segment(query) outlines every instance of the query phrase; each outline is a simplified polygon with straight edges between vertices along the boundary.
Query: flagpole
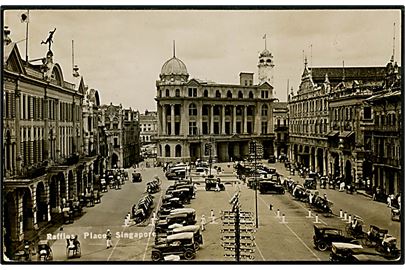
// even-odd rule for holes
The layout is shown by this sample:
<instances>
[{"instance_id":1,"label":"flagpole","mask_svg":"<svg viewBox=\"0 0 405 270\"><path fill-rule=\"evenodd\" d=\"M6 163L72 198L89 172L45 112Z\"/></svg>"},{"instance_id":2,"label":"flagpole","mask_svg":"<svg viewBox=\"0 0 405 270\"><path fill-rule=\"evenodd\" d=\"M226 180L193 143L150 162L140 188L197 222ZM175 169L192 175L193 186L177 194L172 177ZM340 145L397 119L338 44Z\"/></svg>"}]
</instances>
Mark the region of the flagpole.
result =
<instances>
[{"instance_id":1,"label":"flagpole","mask_svg":"<svg viewBox=\"0 0 405 270\"><path fill-rule=\"evenodd\" d=\"M27 16L26 31L26 66L28 66L28 42L29 26L29 10L27 10Z\"/></svg>"}]
</instances>

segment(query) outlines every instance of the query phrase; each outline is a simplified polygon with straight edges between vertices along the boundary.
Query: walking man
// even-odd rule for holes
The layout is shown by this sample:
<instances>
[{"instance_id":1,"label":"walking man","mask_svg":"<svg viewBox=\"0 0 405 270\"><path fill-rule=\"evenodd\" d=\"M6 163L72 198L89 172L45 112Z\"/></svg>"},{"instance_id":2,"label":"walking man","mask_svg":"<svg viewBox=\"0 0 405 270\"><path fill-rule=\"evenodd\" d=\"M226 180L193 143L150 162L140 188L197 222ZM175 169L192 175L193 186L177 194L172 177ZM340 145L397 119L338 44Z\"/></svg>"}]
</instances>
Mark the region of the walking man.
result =
<instances>
[{"instance_id":1,"label":"walking man","mask_svg":"<svg viewBox=\"0 0 405 270\"><path fill-rule=\"evenodd\" d=\"M106 234L107 248L107 249L113 246L112 241L112 235L110 229L108 229Z\"/></svg>"},{"instance_id":2,"label":"walking man","mask_svg":"<svg viewBox=\"0 0 405 270\"><path fill-rule=\"evenodd\" d=\"M205 229L206 220L205 215L202 215L201 218L201 223L200 221L201 226L201 230L204 231Z\"/></svg>"}]
</instances>

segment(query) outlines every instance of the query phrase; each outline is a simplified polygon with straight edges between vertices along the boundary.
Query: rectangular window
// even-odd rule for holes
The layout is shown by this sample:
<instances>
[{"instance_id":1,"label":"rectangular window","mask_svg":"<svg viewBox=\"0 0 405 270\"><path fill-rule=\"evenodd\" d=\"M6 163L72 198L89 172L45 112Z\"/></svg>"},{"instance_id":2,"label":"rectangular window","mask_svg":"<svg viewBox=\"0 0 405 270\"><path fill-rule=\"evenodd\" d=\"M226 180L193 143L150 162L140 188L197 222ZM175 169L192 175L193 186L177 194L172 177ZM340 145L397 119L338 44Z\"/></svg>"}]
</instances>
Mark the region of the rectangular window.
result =
<instances>
[{"instance_id":1,"label":"rectangular window","mask_svg":"<svg viewBox=\"0 0 405 270\"><path fill-rule=\"evenodd\" d=\"M202 125L203 130L203 134L205 135L209 134L208 122L203 122L203 127Z\"/></svg>"},{"instance_id":2,"label":"rectangular window","mask_svg":"<svg viewBox=\"0 0 405 270\"><path fill-rule=\"evenodd\" d=\"M189 135L197 135L197 129L196 122L189 122Z\"/></svg>"},{"instance_id":3,"label":"rectangular window","mask_svg":"<svg viewBox=\"0 0 405 270\"><path fill-rule=\"evenodd\" d=\"M364 107L364 112L363 110L364 115L364 119L371 119L371 107Z\"/></svg>"},{"instance_id":4,"label":"rectangular window","mask_svg":"<svg viewBox=\"0 0 405 270\"><path fill-rule=\"evenodd\" d=\"M252 134L253 132L253 127L252 122L247 122L247 132L248 134Z\"/></svg>"},{"instance_id":5,"label":"rectangular window","mask_svg":"<svg viewBox=\"0 0 405 270\"><path fill-rule=\"evenodd\" d=\"M219 122L214 122L214 134L219 134L220 133L220 129L219 126L220 128Z\"/></svg>"},{"instance_id":6,"label":"rectangular window","mask_svg":"<svg viewBox=\"0 0 405 270\"><path fill-rule=\"evenodd\" d=\"M267 130L268 124L267 122L262 122L261 125L261 133L263 134L267 134Z\"/></svg>"},{"instance_id":7,"label":"rectangular window","mask_svg":"<svg viewBox=\"0 0 405 270\"><path fill-rule=\"evenodd\" d=\"M231 123L229 122L225 122L225 133L229 135L231 134Z\"/></svg>"}]
</instances>

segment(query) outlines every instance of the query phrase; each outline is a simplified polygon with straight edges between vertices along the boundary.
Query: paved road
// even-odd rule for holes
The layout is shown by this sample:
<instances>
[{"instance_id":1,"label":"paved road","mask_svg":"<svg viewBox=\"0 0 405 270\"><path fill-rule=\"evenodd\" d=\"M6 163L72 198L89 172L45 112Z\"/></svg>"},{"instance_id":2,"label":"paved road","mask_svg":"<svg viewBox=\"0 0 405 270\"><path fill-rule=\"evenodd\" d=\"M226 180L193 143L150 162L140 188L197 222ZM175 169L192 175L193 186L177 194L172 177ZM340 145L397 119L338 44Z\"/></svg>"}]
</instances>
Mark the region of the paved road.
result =
<instances>
[{"instance_id":1,"label":"paved road","mask_svg":"<svg viewBox=\"0 0 405 270\"><path fill-rule=\"evenodd\" d=\"M82 258L73 258L68 261L150 261L151 249L153 244L152 225L148 224L127 227L123 226L125 215L144 193L146 181L152 179L154 175L159 175L163 179L162 192L155 194L155 204L159 204L161 194L173 182L165 179L161 168L147 168L141 171L144 181L140 183L127 182L121 190L111 190L103 196L102 203L90 208L86 208L86 214L72 224L63 226L63 231L58 230L53 233L78 234L82 247ZM255 261L327 261L330 253L317 251L313 246L312 240L315 217L313 212L308 218L308 209L305 204L294 200L290 194L283 195L258 195L259 228L256 233ZM221 221L220 216L221 210L230 210L229 200L236 190L241 190L240 199L242 210L254 212L255 208L254 191L241 184L235 184L231 181L226 186L226 191L221 192L205 191L203 182L199 184L196 199L192 200L189 206L196 210L198 224L202 214L206 216L209 223L203 233L204 245L197 253L195 260L202 261L216 261L233 260L225 257L220 238ZM319 191L327 194L328 198L334 202L334 212L339 214L339 209L362 216L367 225L372 224L389 229L391 234L399 239L400 223L390 221L388 208L384 204L375 202L365 196L347 194L333 190L326 189ZM66 261L66 240L56 240L52 247L55 256L55 260ZM319 214L319 219L321 223L342 228L347 224L337 216L325 217ZM105 233L108 228L112 230L114 248L106 249L106 239L97 239L94 235ZM283 174L288 175L281 163L270 164ZM232 174L232 168L228 168L226 164L220 164L227 175ZM285 214L285 223L277 214L277 208L280 214ZM215 218L212 223L209 215L213 209ZM293 176L294 179L303 181L299 176ZM122 239L122 233L128 233L127 237ZM270 204L274 207L269 209Z\"/></svg>"},{"instance_id":2,"label":"paved road","mask_svg":"<svg viewBox=\"0 0 405 270\"><path fill-rule=\"evenodd\" d=\"M129 180L123 185L121 190L110 190L102 196L102 202L93 207L85 208L86 213L80 218L73 223L68 225L63 225L63 230L57 230L52 234L63 238L65 234L78 234L82 249L82 257L66 259L66 240L62 239L57 240L53 243L52 247L54 255L54 260L63 261L141 261L150 259L150 249L153 242L152 231L152 226L148 224L134 226L124 227L124 217L141 196L144 195L146 182L151 179L156 175L164 177L161 168L149 168L141 171L144 181L140 183L133 183ZM102 238L109 228L113 235L113 248L106 249L106 240ZM159 201L161 192L154 195L156 205ZM133 170L131 169L129 173L130 176Z\"/></svg>"}]
</instances>

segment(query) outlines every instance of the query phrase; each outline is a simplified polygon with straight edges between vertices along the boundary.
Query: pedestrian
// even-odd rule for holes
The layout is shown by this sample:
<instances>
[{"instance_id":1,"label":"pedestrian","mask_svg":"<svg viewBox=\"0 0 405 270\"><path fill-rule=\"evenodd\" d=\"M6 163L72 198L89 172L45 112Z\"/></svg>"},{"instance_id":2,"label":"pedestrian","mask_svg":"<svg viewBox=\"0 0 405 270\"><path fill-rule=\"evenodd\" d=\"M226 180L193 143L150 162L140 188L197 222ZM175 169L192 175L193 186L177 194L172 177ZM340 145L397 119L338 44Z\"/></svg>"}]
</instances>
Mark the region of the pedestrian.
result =
<instances>
[{"instance_id":1,"label":"pedestrian","mask_svg":"<svg viewBox=\"0 0 405 270\"><path fill-rule=\"evenodd\" d=\"M197 190L197 185L195 182L193 185L193 193L192 198L195 198Z\"/></svg>"},{"instance_id":2,"label":"pedestrian","mask_svg":"<svg viewBox=\"0 0 405 270\"><path fill-rule=\"evenodd\" d=\"M344 191L345 187L345 183L343 180L340 184L339 192L340 191Z\"/></svg>"},{"instance_id":3,"label":"pedestrian","mask_svg":"<svg viewBox=\"0 0 405 270\"><path fill-rule=\"evenodd\" d=\"M201 230L204 231L205 230L206 220L205 215L202 215L201 218L201 223L200 221L201 226Z\"/></svg>"},{"instance_id":4,"label":"pedestrian","mask_svg":"<svg viewBox=\"0 0 405 270\"><path fill-rule=\"evenodd\" d=\"M107 229L106 237L107 245L107 249L113 246L112 241L112 235L110 229Z\"/></svg>"},{"instance_id":5,"label":"pedestrian","mask_svg":"<svg viewBox=\"0 0 405 270\"><path fill-rule=\"evenodd\" d=\"M313 198L314 196L311 192L309 195L309 203L312 204L313 202Z\"/></svg>"},{"instance_id":6,"label":"pedestrian","mask_svg":"<svg viewBox=\"0 0 405 270\"><path fill-rule=\"evenodd\" d=\"M326 193L325 192L323 196L326 201L328 201Z\"/></svg>"},{"instance_id":7,"label":"pedestrian","mask_svg":"<svg viewBox=\"0 0 405 270\"><path fill-rule=\"evenodd\" d=\"M392 197L390 197L394 195L389 195L387 197L387 207L391 207L392 199Z\"/></svg>"}]
</instances>

